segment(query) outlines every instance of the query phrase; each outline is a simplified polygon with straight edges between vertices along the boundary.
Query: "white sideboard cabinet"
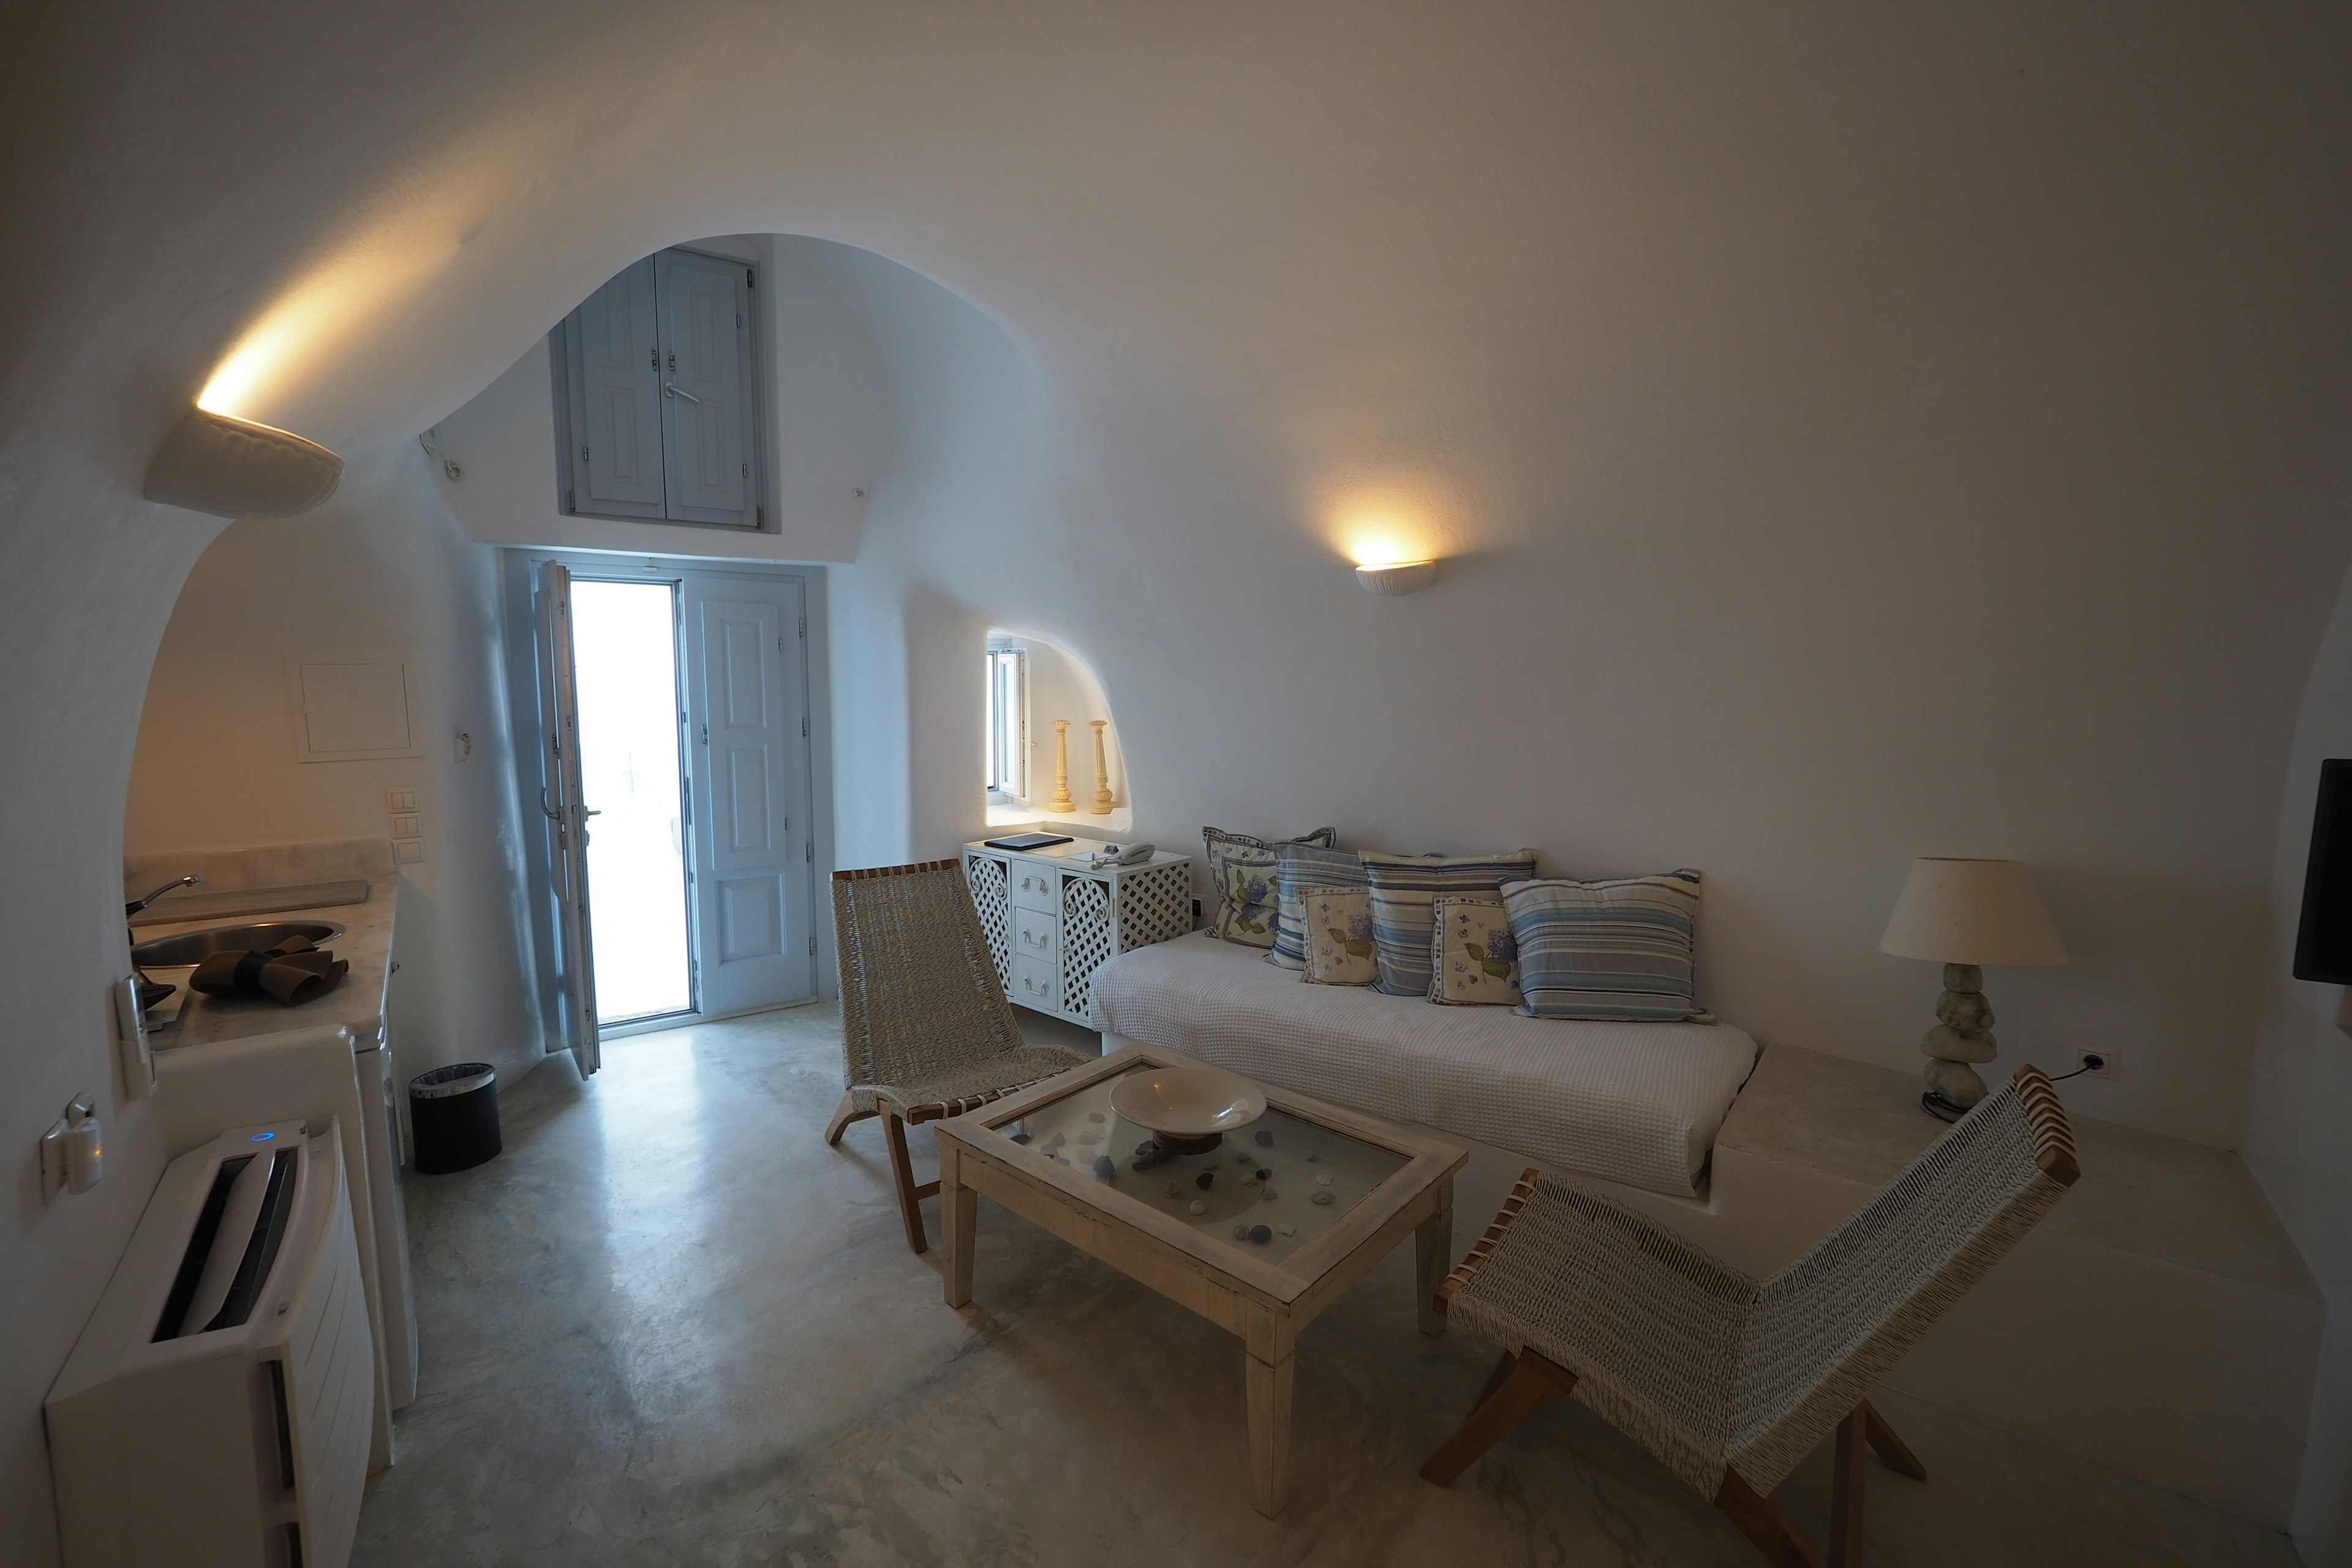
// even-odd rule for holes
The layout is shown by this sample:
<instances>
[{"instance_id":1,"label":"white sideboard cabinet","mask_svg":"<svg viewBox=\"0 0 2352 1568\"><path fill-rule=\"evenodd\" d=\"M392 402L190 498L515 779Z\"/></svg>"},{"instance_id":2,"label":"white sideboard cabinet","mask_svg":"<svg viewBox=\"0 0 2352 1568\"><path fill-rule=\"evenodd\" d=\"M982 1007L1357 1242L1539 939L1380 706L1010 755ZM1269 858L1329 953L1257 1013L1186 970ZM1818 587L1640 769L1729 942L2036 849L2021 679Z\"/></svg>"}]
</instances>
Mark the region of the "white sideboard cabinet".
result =
<instances>
[{"instance_id":1,"label":"white sideboard cabinet","mask_svg":"<svg viewBox=\"0 0 2352 1568\"><path fill-rule=\"evenodd\" d=\"M1082 863L1100 845L1080 837L1069 843L1024 851L1008 851L974 841L962 847L965 873L1007 997L1016 1004L1098 1029L1090 984L1095 971L1112 955L1182 935L1192 929L1191 856L1162 851L1133 866L1097 867Z\"/></svg>"}]
</instances>

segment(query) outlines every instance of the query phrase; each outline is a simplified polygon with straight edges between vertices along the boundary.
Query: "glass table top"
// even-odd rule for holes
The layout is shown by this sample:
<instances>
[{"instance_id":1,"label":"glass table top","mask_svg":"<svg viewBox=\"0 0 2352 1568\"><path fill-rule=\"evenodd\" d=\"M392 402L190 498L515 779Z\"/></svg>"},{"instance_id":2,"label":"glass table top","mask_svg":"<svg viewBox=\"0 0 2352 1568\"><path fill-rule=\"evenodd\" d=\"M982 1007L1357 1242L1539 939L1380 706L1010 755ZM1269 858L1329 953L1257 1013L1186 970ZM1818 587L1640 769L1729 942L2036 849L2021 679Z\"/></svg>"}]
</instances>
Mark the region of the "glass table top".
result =
<instances>
[{"instance_id":1,"label":"glass table top","mask_svg":"<svg viewBox=\"0 0 2352 1568\"><path fill-rule=\"evenodd\" d=\"M1204 1153L1153 1157L1139 1149L1156 1135L1120 1118L1109 1103L1114 1074L989 1131L1108 1185L1192 1227L1272 1263L1281 1262L1323 1232L1410 1162L1410 1156L1273 1108L1249 1126L1225 1134L1220 1147ZM1139 1063L1132 1071L1162 1070Z\"/></svg>"}]
</instances>

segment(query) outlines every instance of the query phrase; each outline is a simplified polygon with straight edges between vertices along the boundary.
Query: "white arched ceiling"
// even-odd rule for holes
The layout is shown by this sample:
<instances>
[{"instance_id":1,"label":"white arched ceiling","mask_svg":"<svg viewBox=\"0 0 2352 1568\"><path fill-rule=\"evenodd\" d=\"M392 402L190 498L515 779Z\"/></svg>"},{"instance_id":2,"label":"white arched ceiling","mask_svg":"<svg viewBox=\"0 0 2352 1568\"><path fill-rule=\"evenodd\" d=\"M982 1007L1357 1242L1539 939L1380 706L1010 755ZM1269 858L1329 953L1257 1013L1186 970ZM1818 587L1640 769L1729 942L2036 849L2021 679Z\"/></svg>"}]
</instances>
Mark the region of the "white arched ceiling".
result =
<instances>
[{"instance_id":1,"label":"white arched ceiling","mask_svg":"<svg viewBox=\"0 0 2352 1568\"><path fill-rule=\"evenodd\" d=\"M363 458L463 404L622 263L699 233L807 233L897 258L998 322L1024 368L1006 452L971 425L950 468L885 475L848 584L876 616L1050 625L1098 658L1163 843L1215 823L1284 833L1335 819L1352 843L1469 850L1533 841L1563 870L1706 869L1706 983L1717 1007L1763 1036L1905 1061L1934 977L1869 950L1911 854L2003 854L2033 863L2077 963L1994 982L2013 1049L2049 1058L2074 1037L2123 1042L2126 1071L2091 1109L2221 1142L2235 1137L2282 773L2304 676L2344 565L2347 131L2343 16L2094 5L1738 11L1712 5L1175 6L706 4L184 7L121 0L25 19L5 116L8 223L0 228L0 784L15 857L0 897L0 982L16 1010L0 1051L18 1201L3 1234L0 1556L39 1563L51 1552L37 1404L152 1185L157 1152L135 1107L118 1107L106 1184L44 1209L33 1186L33 1139L75 1090L110 1091L105 984L123 964L116 897L124 791L147 668L181 579L218 525L138 500L139 475L170 424L242 347L226 405ZM943 674L920 636L894 637L904 709L871 715L908 751L898 830L929 852L955 835L970 746L926 768ZM1394 602L1358 594L1336 544L1364 513L1396 513L1451 556L1435 589ZM977 368L1004 385L995 353L909 331L892 374Z\"/></svg>"}]
</instances>

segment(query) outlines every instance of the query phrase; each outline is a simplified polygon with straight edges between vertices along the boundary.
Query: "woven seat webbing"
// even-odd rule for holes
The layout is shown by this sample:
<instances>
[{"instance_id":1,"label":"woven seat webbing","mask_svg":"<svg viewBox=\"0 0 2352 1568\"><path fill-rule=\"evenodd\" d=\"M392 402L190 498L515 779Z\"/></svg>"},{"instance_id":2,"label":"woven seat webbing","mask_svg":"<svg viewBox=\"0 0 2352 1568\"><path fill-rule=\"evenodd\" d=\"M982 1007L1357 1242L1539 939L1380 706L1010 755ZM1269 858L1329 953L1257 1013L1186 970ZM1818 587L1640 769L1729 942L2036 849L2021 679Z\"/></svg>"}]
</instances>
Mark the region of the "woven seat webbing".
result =
<instances>
[{"instance_id":1,"label":"woven seat webbing","mask_svg":"<svg viewBox=\"0 0 2352 1568\"><path fill-rule=\"evenodd\" d=\"M1729 1460L1756 1490L1768 1493L1969 1289L2054 1205L2068 1184L2043 1168L2042 1154L2055 1137L2072 1155L2063 1110L2039 1073L2002 1087L1920 1155L1906 1171L1800 1258L1763 1283L1734 1388Z\"/></svg>"},{"instance_id":2,"label":"woven seat webbing","mask_svg":"<svg viewBox=\"0 0 2352 1568\"><path fill-rule=\"evenodd\" d=\"M843 1014L845 1086L859 1110L877 1110L881 1090L898 1089L928 1103L967 1099L1049 1075L1059 1067L1035 1070L1057 1055L1067 1066L1081 1058L1024 1045L957 861L835 872L832 885ZM1009 1078L982 1065L1009 1057Z\"/></svg>"},{"instance_id":3,"label":"woven seat webbing","mask_svg":"<svg viewBox=\"0 0 2352 1568\"><path fill-rule=\"evenodd\" d=\"M1759 1495L1767 1495L1957 1300L2043 1215L2075 1176L2074 1151L2063 1108L2043 1077L2029 1068L1965 1117L1883 1190L1797 1260L1762 1282L1750 1279L1644 1215L1549 1176L1522 1182L1496 1221L1441 1290L1451 1316L1507 1349L1531 1347L1577 1375L1576 1394L1711 1499L1730 1467Z\"/></svg>"},{"instance_id":4,"label":"woven seat webbing","mask_svg":"<svg viewBox=\"0 0 2352 1568\"><path fill-rule=\"evenodd\" d=\"M1534 1166L1526 1169L1479 1241L1437 1288L1433 1306L1444 1314L1452 1297L1476 1277L1532 1196L1540 1172Z\"/></svg>"}]
</instances>

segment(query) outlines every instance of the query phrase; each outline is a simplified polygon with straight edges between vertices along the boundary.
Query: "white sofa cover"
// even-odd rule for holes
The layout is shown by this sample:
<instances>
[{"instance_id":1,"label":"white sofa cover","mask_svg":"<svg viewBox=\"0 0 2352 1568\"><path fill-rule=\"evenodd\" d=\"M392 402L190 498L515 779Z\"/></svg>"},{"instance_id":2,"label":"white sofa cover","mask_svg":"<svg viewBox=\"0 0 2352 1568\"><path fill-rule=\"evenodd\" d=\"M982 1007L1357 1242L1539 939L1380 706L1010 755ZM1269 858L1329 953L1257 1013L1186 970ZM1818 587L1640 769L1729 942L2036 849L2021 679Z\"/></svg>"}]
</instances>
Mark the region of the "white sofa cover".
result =
<instances>
[{"instance_id":1,"label":"white sofa cover","mask_svg":"<svg viewBox=\"0 0 2352 1568\"><path fill-rule=\"evenodd\" d=\"M1750 1036L1730 1026L1680 1023L1605 1023L1533 1019L1507 1007L1442 1005L1370 989L1307 984L1297 973L1263 963L1262 952L1197 933L1118 954L1094 973L1092 992L1105 1033L1173 1049L1243 1075L1402 1121L1420 1123L1522 1153L1546 1165L1679 1197L1697 1194L1717 1130L1755 1064L1759 1049Z\"/></svg>"}]
</instances>

